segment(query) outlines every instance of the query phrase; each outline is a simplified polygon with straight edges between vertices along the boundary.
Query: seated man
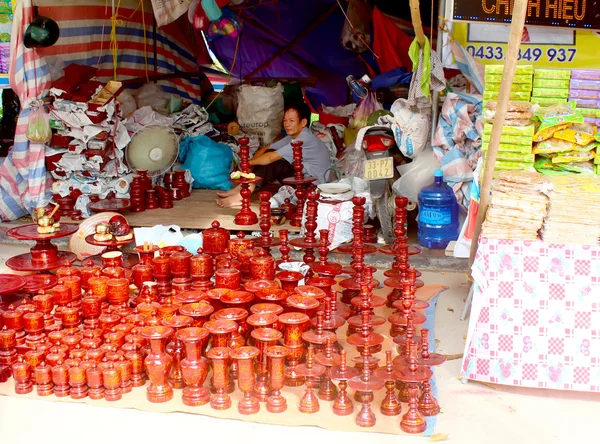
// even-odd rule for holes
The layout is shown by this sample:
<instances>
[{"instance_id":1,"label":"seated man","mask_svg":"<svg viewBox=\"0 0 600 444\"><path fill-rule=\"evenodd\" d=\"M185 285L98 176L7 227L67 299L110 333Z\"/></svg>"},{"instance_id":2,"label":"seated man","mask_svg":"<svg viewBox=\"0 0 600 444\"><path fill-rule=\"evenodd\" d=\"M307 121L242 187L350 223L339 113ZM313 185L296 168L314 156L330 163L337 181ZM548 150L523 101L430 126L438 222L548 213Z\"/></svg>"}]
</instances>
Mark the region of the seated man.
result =
<instances>
[{"instance_id":1,"label":"seated man","mask_svg":"<svg viewBox=\"0 0 600 444\"><path fill-rule=\"evenodd\" d=\"M303 156L304 174L318 178L316 184L325 183L328 179L326 175L331 167L329 152L326 146L307 127L310 120L310 111L307 105L303 103L299 104L289 105L285 108L283 123L287 136L273 144L260 148L250 160L251 169L257 176L262 178L259 187L275 182L283 183L284 179L294 175L293 162L292 141L299 140L303 142ZM220 207L231 207L241 205L240 185L226 192L218 192L217 202ZM253 192L256 184L250 184L250 188Z\"/></svg>"}]
</instances>

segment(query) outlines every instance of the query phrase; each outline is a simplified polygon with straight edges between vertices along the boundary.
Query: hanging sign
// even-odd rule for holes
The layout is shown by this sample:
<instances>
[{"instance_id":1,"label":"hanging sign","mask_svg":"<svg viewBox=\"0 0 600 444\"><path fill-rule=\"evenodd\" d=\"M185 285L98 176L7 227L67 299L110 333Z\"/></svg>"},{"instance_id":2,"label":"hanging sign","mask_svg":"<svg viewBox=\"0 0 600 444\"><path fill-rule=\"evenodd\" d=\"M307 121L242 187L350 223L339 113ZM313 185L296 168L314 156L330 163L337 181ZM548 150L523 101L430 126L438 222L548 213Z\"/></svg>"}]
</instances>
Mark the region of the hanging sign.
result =
<instances>
[{"instance_id":1,"label":"hanging sign","mask_svg":"<svg viewBox=\"0 0 600 444\"><path fill-rule=\"evenodd\" d=\"M565 27L581 29L600 29L600 8L597 0L528 0L526 24L540 26ZM504 23L510 23L513 12L514 0L454 0L453 19L472 22L474 21Z\"/></svg>"},{"instance_id":2,"label":"hanging sign","mask_svg":"<svg viewBox=\"0 0 600 444\"><path fill-rule=\"evenodd\" d=\"M526 25L523 32L519 55L519 63L531 64L538 68L564 68L599 69L598 52L600 45L600 32L559 28L552 28ZM452 34L455 40L467 50L475 59L484 64L503 64L506 56L510 25L453 22L452 27Z\"/></svg>"}]
</instances>

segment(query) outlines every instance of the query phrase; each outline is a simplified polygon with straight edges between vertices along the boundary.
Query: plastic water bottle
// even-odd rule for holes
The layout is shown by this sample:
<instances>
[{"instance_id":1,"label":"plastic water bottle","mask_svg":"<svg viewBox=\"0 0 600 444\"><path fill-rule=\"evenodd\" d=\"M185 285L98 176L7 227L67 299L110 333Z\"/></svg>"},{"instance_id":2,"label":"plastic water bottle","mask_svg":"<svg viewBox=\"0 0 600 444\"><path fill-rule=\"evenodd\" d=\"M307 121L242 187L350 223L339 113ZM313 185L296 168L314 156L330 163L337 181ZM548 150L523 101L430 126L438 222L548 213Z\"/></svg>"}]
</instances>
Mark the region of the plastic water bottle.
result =
<instances>
[{"instance_id":1,"label":"plastic water bottle","mask_svg":"<svg viewBox=\"0 0 600 444\"><path fill-rule=\"evenodd\" d=\"M349 75L346 79L348 85L354 94L361 99L366 97L368 94L368 89L352 75Z\"/></svg>"},{"instance_id":2,"label":"plastic water bottle","mask_svg":"<svg viewBox=\"0 0 600 444\"><path fill-rule=\"evenodd\" d=\"M419 193L418 197L419 209L418 232L418 240L421 245L428 248L437 249L445 249L451 240L458 240L459 232L458 207L457 200L451 187L444 183L442 170L435 170L434 175L435 183L422 189Z\"/></svg>"}]
</instances>

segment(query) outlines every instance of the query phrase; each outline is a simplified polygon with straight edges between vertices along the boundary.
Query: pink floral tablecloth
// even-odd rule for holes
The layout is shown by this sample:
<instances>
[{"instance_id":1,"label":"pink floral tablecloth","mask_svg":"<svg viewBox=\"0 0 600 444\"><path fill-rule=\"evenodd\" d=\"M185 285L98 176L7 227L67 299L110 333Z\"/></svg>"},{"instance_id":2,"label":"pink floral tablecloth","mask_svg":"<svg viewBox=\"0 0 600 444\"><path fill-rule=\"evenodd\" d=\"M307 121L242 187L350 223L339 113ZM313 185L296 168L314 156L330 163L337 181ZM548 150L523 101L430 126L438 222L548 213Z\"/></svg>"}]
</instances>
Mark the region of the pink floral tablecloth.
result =
<instances>
[{"instance_id":1,"label":"pink floral tablecloth","mask_svg":"<svg viewBox=\"0 0 600 444\"><path fill-rule=\"evenodd\" d=\"M461 372L462 376L469 379L507 385L596 392L600 391L600 246L590 246L546 244L542 242L523 242L482 238L472 270L475 286L469 328Z\"/></svg>"}]
</instances>

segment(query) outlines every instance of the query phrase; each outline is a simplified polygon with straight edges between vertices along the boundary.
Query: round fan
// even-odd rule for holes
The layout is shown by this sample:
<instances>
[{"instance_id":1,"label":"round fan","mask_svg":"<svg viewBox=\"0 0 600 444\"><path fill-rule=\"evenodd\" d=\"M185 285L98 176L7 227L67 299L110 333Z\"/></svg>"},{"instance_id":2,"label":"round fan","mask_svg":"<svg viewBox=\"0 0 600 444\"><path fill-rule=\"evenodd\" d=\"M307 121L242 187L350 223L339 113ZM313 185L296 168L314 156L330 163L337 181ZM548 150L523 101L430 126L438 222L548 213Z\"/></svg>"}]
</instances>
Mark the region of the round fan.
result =
<instances>
[{"instance_id":1,"label":"round fan","mask_svg":"<svg viewBox=\"0 0 600 444\"><path fill-rule=\"evenodd\" d=\"M163 174L171 168L178 158L179 150L179 141L177 135L170 128L158 126L150 126L136 132L133 136L126 150L126 159L129 166L132 170L145 169L151 177Z\"/></svg>"}]
</instances>

